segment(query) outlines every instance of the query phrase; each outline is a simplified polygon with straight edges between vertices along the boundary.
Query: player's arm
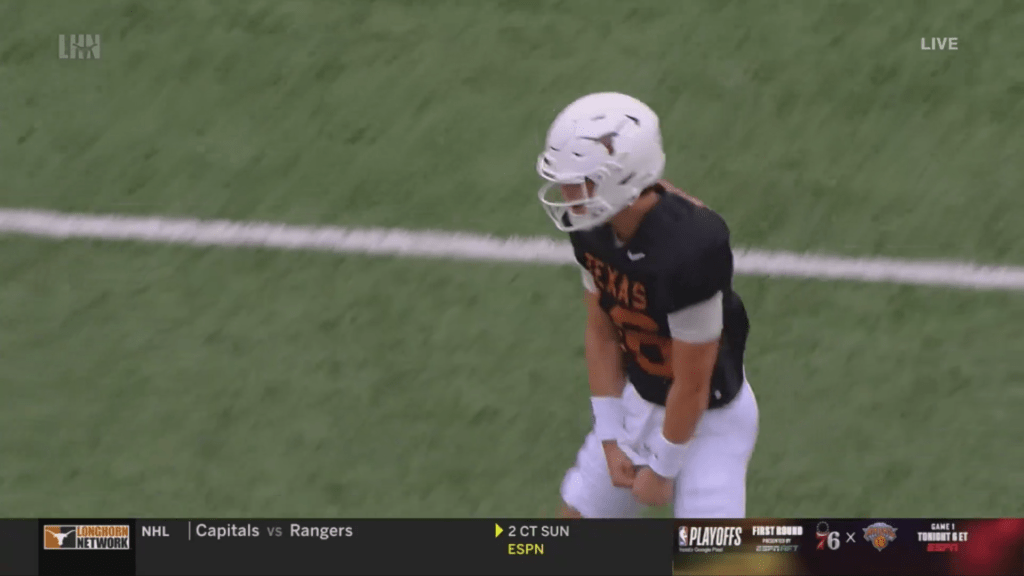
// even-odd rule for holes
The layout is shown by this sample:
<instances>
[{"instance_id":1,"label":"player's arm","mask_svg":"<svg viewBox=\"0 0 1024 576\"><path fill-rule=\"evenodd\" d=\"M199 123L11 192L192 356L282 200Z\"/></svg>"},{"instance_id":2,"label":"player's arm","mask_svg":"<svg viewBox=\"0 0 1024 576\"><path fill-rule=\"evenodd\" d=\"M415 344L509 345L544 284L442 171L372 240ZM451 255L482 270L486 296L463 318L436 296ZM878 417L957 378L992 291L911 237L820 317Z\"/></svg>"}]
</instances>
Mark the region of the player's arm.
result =
<instances>
[{"instance_id":1,"label":"player's arm","mask_svg":"<svg viewBox=\"0 0 1024 576\"><path fill-rule=\"evenodd\" d=\"M619 447L618 440L624 435L626 413L622 397L626 382L618 333L609 316L599 305L599 293L589 273L584 269L583 279L587 309L587 321L585 331L585 352L594 418L593 434L601 441L605 453L609 474L614 487L631 488L635 478L635 469L633 463Z\"/></svg>"},{"instance_id":2,"label":"player's arm","mask_svg":"<svg viewBox=\"0 0 1024 576\"><path fill-rule=\"evenodd\" d=\"M718 292L707 300L694 304L671 315L669 321L673 336L672 353L673 380L666 399L663 429L654 451L655 457L650 465L653 471L666 478L673 478L678 474L683 462L686 448L700 418L708 406L712 376L717 359L723 321L722 293Z\"/></svg>"},{"instance_id":3,"label":"player's arm","mask_svg":"<svg viewBox=\"0 0 1024 576\"><path fill-rule=\"evenodd\" d=\"M676 320L680 325L673 333L672 360L673 382L666 401L666 416L663 431L666 440L674 444L682 444L688 441L694 432L696 424L708 405L712 375L717 359L722 328L722 293L718 292L711 298L681 311Z\"/></svg>"},{"instance_id":4,"label":"player's arm","mask_svg":"<svg viewBox=\"0 0 1024 576\"><path fill-rule=\"evenodd\" d=\"M600 307L598 294L588 291L584 295L587 307L587 322L585 330L585 351L591 395L595 397L610 397L621 398L625 385L625 378L620 344L617 331L608 314Z\"/></svg>"},{"instance_id":5,"label":"player's arm","mask_svg":"<svg viewBox=\"0 0 1024 576\"><path fill-rule=\"evenodd\" d=\"M712 375L716 364L724 322L722 287L732 282L732 253L726 242L707 251L701 259L699 283L684 287L683 292L695 299L699 297L703 299L690 303L669 315L668 323L672 339L672 366L673 380L667 396L665 417L661 436L657 440L651 467L653 471L666 478L674 478L681 468L687 445L708 405Z\"/></svg>"},{"instance_id":6,"label":"player's arm","mask_svg":"<svg viewBox=\"0 0 1024 576\"><path fill-rule=\"evenodd\" d=\"M590 274L584 268L583 273L584 297L587 309L587 318L584 337L586 362L588 371L588 377L595 417L595 431L603 442L616 439L618 430L615 426L621 425L623 414L621 404L621 399L625 384L625 378L620 344L617 331L608 314L600 307L598 291Z\"/></svg>"}]
</instances>

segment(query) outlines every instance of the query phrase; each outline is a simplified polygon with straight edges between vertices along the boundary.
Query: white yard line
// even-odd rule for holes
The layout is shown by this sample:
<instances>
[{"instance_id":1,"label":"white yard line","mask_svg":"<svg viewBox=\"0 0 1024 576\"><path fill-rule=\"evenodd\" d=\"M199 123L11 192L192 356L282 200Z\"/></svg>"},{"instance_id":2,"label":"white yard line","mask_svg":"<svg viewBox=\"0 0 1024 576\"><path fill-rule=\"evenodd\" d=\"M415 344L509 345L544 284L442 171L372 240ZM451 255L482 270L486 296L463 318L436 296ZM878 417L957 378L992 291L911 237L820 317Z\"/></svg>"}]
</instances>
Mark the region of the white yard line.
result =
<instances>
[{"instance_id":1,"label":"white yard line","mask_svg":"<svg viewBox=\"0 0 1024 576\"><path fill-rule=\"evenodd\" d=\"M504 239L481 235L438 231L417 231L395 228L350 228L330 226L298 226L277 223L80 214L33 210L0 208L0 234L19 235L57 239L94 239L202 246L230 247L235 246L296 250L550 264L569 264L574 260L568 242L541 237L515 237ZM941 286L969 289L1024 291L1024 267L978 265L966 262L919 261L882 258L846 257L736 248L737 274Z\"/></svg>"}]
</instances>

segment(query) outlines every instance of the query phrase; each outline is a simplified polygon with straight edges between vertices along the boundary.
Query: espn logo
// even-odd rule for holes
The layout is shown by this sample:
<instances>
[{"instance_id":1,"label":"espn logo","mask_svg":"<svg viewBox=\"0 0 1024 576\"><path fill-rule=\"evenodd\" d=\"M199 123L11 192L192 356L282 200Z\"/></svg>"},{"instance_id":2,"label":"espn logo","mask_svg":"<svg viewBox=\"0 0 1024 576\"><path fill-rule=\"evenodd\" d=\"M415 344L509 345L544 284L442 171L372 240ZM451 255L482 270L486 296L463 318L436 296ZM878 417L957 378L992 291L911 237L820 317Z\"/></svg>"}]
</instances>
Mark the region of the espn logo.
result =
<instances>
[{"instance_id":1,"label":"espn logo","mask_svg":"<svg viewBox=\"0 0 1024 576\"><path fill-rule=\"evenodd\" d=\"M928 543L927 550L929 552L958 552L958 543L954 543L932 542L933 543Z\"/></svg>"},{"instance_id":2,"label":"espn logo","mask_svg":"<svg viewBox=\"0 0 1024 576\"><path fill-rule=\"evenodd\" d=\"M44 530L44 549L51 550L65 550L69 549L88 550L126 550L130 548L130 526L121 525L45 525Z\"/></svg>"}]
</instances>

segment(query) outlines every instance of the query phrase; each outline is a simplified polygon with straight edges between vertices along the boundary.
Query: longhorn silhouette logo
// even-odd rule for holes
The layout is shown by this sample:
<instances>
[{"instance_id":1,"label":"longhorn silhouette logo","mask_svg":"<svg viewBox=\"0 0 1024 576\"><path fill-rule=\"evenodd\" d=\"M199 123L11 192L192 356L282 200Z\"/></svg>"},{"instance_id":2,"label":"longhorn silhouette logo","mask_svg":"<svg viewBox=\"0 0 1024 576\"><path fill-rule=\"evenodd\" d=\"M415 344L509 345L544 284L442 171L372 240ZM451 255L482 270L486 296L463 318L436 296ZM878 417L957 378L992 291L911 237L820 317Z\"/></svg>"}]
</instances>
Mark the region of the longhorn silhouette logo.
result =
<instances>
[{"instance_id":1,"label":"longhorn silhouette logo","mask_svg":"<svg viewBox=\"0 0 1024 576\"><path fill-rule=\"evenodd\" d=\"M61 531L62 527L58 526L48 526L45 530L46 534L56 540L57 544L56 546L47 543L44 548L63 548L65 544L65 540L76 532L77 528L73 528L69 531L65 532Z\"/></svg>"},{"instance_id":2,"label":"longhorn silhouette logo","mask_svg":"<svg viewBox=\"0 0 1024 576\"><path fill-rule=\"evenodd\" d=\"M602 144L606 149L609 155L615 155L613 138L619 135L618 132L613 131L604 134L598 137L592 137L584 136L583 139L593 141Z\"/></svg>"}]
</instances>

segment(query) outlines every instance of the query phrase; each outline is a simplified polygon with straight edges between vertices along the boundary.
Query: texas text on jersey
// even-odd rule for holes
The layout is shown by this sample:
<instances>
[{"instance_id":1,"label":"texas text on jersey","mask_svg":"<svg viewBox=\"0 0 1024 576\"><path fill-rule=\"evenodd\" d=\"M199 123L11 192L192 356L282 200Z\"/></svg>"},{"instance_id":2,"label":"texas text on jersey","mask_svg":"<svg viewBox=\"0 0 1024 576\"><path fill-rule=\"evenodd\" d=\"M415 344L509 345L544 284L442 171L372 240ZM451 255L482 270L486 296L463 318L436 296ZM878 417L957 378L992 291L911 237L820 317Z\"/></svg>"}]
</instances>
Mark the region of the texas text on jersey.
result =
<instances>
[{"instance_id":1,"label":"texas text on jersey","mask_svg":"<svg viewBox=\"0 0 1024 576\"><path fill-rule=\"evenodd\" d=\"M709 410L727 405L744 385L743 356L749 329L749 321L741 299L732 289L733 261L728 227L720 216L695 199L660 181L651 191L661 197L652 210L645 215L634 238L622 245L608 225L569 234L576 259L589 275L600 294L599 304L609 315L619 331L627 377L642 398L663 406L673 378L671 360L672 341L669 325L669 314L704 301L722 292L723 328L718 357L711 381Z\"/></svg>"}]
</instances>

